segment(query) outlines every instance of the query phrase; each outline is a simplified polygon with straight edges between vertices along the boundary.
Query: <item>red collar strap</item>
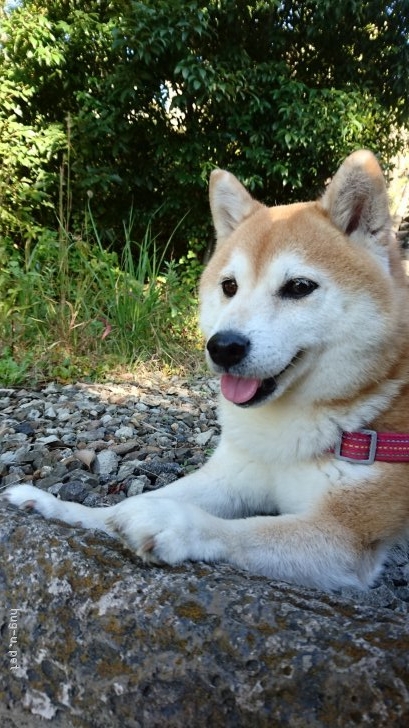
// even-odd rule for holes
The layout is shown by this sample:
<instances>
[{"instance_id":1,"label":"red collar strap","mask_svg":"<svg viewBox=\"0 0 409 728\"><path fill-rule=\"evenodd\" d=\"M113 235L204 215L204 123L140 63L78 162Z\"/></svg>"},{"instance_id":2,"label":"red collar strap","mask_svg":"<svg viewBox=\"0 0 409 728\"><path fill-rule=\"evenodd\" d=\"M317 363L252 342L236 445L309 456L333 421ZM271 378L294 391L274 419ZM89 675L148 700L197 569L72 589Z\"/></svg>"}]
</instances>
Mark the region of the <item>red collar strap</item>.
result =
<instances>
[{"instance_id":1,"label":"red collar strap","mask_svg":"<svg viewBox=\"0 0 409 728\"><path fill-rule=\"evenodd\" d=\"M354 463L371 465L374 461L393 462L409 462L409 433L381 432L364 429L356 432L343 432L336 446L331 450L337 459Z\"/></svg>"}]
</instances>

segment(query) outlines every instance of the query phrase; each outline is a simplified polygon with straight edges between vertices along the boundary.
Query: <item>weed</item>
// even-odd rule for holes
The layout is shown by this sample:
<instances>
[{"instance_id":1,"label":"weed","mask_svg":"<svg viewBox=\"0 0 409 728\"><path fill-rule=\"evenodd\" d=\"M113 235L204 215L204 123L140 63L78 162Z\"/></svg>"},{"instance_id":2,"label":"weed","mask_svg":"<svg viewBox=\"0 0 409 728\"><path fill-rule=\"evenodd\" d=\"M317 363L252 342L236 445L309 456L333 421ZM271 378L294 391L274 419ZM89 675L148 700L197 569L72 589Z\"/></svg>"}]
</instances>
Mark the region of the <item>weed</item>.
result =
<instances>
[{"instance_id":1,"label":"weed","mask_svg":"<svg viewBox=\"0 0 409 728\"><path fill-rule=\"evenodd\" d=\"M2 382L19 381L25 375L41 380L52 378L68 381L82 376L97 377L110 366L131 368L140 361L154 360L158 365L180 368L186 365L186 349L190 349L194 361L197 344L195 320L196 302L190 287L182 279L182 265L165 259L171 245L171 238L164 250L159 248L150 223L141 242L132 239L133 213L124 227L122 255L104 248L89 208L84 237L75 237L60 225L57 230L43 230L33 245L20 253L14 249L0 269L0 341L9 353L3 354L0 363L0 378ZM18 365L13 358L14 351L19 351Z\"/></svg>"},{"instance_id":2,"label":"weed","mask_svg":"<svg viewBox=\"0 0 409 728\"><path fill-rule=\"evenodd\" d=\"M22 384L26 380L32 361L32 356L26 354L20 361L16 360L10 348L6 347L0 356L0 386L11 387Z\"/></svg>"}]
</instances>

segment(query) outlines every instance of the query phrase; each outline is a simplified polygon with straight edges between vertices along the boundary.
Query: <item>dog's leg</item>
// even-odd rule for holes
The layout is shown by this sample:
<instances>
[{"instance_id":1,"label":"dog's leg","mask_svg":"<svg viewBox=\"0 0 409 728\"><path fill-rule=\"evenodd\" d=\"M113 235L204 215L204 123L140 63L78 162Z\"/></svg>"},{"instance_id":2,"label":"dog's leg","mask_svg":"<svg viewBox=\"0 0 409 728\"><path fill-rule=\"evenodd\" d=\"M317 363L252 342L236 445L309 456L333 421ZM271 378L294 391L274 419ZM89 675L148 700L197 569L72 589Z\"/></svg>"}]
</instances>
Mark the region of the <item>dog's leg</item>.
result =
<instances>
[{"instance_id":1,"label":"dog's leg","mask_svg":"<svg viewBox=\"0 0 409 728\"><path fill-rule=\"evenodd\" d=\"M380 491L385 502L379 505L379 487L376 491L377 502L369 486L337 491L335 496L325 496L314 512L296 515L242 517L241 489L235 490L232 483L211 480L205 466L198 472L161 490L130 498L109 508L88 508L76 503L62 501L32 486L15 486L4 493L7 500L15 505L33 507L45 516L88 528L100 529L111 535L122 538L131 549L148 562L175 564L186 560L221 561L273 578L328 589L344 586L364 587L370 585L381 567L388 543L402 530L402 520L408 516L400 506L402 500L395 498L399 508L392 508L395 495ZM388 514L386 531L382 520ZM250 510L248 502L243 510ZM230 513L225 513L227 502Z\"/></svg>"},{"instance_id":2,"label":"dog's leg","mask_svg":"<svg viewBox=\"0 0 409 728\"><path fill-rule=\"evenodd\" d=\"M63 521L71 525L100 530L115 536L114 531L108 527L106 522L117 506L93 508L87 507L79 503L64 501L32 485L23 484L10 487L1 494L1 499L20 508L28 510L35 510L48 519L54 519Z\"/></svg>"},{"instance_id":3,"label":"dog's leg","mask_svg":"<svg viewBox=\"0 0 409 728\"><path fill-rule=\"evenodd\" d=\"M201 469L161 489L127 499L120 504L108 507L90 508L77 503L62 500L32 485L19 485L10 487L1 495L2 499L21 508L34 509L46 518L60 520L72 525L101 530L112 535L116 534L108 523L121 505L121 512L136 513L141 499L171 499L181 504L189 502L209 512L224 518L234 518L251 514L257 511L264 512L259 506L261 502L268 508L269 490L257 485L257 480L261 483L264 479L261 474L248 474L249 467L247 461L240 463L240 457L236 457L237 473L232 473L229 464L232 454L225 451L220 445L215 453ZM253 489L248 488L248 481L254 482ZM272 502L270 512L275 509Z\"/></svg>"},{"instance_id":4,"label":"dog's leg","mask_svg":"<svg viewBox=\"0 0 409 728\"><path fill-rule=\"evenodd\" d=\"M358 527L348 523L348 499L346 499L345 519L338 519L329 506L313 513L299 515L265 516L227 520L210 514L190 503L182 503L162 497L154 500L141 496L126 508L126 501L119 505L109 524L140 557L149 562L175 564L186 560L223 561L247 570L273 578L326 589L338 588L342 586L365 587L372 583L380 569L386 552L387 534L380 531L377 538L375 521L373 535L359 533Z\"/></svg>"},{"instance_id":5,"label":"dog's leg","mask_svg":"<svg viewBox=\"0 0 409 728\"><path fill-rule=\"evenodd\" d=\"M234 516L234 499L226 493L224 499L218 480L214 481L203 469L186 477L159 490L127 498L122 503L111 506L99 507L90 507L77 503L63 500L37 487L27 484L11 486L0 495L0 499L6 502L25 510L33 510L41 514L44 518L52 520L59 520L71 525L88 529L95 529L103 531L113 536L117 536L117 531L110 526L109 522L116 514L120 505L125 507L119 511L133 513L137 512L139 502L143 502L147 499L156 501L166 496L166 500L170 499L178 501L195 501L201 506L206 507L222 516Z\"/></svg>"}]
</instances>

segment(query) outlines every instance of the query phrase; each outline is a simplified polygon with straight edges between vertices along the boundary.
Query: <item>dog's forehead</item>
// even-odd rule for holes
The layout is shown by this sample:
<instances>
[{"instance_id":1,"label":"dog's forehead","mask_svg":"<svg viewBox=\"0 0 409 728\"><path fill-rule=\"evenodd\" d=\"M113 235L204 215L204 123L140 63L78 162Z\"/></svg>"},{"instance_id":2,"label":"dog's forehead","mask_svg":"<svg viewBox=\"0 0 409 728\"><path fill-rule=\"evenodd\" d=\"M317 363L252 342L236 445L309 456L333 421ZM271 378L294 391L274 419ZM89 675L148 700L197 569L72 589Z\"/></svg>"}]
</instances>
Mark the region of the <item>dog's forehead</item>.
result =
<instances>
[{"instance_id":1,"label":"dog's forehead","mask_svg":"<svg viewBox=\"0 0 409 728\"><path fill-rule=\"evenodd\" d=\"M263 207L240 225L227 241L216 250L216 257L219 268L231 269L232 274L246 271L249 266L256 276L263 274L276 262L281 267L280 260L303 260L318 263L317 256L321 261L331 259L331 237L344 236L333 227L321 209L314 203L297 203L292 205L271 208Z\"/></svg>"},{"instance_id":2,"label":"dog's forehead","mask_svg":"<svg viewBox=\"0 0 409 728\"><path fill-rule=\"evenodd\" d=\"M337 239L344 241L344 235L332 225L326 214L318 204L314 203L298 203L291 205L267 208L256 214L259 218L254 239L254 248L260 258L261 267L269 259L289 250L296 250L301 255L315 260L323 256L327 261L331 254L332 243ZM242 242L238 244L246 246L246 238L254 232L254 225L248 219L243 225L241 233ZM244 229L247 224L249 229Z\"/></svg>"},{"instance_id":3,"label":"dog's forehead","mask_svg":"<svg viewBox=\"0 0 409 728\"><path fill-rule=\"evenodd\" d=\"M330 220L327 214L316 201L269 208L263 207L240 224L230 237L218 247L210 263L208 272L212 276L221 274L236 276L240 274L257 279L269 275L273 269L279 276L280 270L285 277L287 267L289 275L306 275L308 270L302 271L302 265L324 271L336 282L347 288L357 289L364 285L379 297L386 283L385 275L369 254L352 243Z\"/></svg>"}]
</instances>

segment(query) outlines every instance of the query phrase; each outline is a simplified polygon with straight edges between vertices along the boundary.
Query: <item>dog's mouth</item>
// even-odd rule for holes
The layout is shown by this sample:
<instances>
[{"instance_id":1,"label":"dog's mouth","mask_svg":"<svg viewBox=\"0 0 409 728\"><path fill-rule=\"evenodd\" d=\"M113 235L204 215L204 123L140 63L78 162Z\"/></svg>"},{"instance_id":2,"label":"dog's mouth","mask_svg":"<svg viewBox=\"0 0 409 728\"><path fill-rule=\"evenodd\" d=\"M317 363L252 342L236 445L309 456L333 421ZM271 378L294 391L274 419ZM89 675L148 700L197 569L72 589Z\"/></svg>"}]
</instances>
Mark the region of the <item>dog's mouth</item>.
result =
<instances>
[{"instance_id":1,"label":"dog's mouth","mask_svg":"<svg viewBox=\"0 0 409 728\"><path fill-rule=\"evenodd\" d=\"M221 375L221 391L224 397L229 401L239 406L246 407L262 403L274 393L278 385L279 378L300 358L302 352L298 352L291 360L287 366L276 375L264 379L248 378L237 376L228 373Z\"/></svg>"}]
</instances>

